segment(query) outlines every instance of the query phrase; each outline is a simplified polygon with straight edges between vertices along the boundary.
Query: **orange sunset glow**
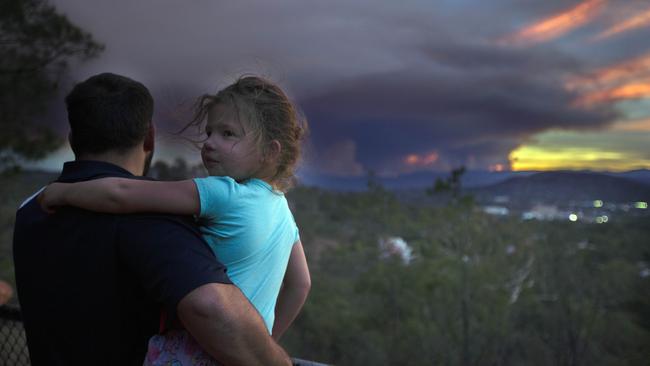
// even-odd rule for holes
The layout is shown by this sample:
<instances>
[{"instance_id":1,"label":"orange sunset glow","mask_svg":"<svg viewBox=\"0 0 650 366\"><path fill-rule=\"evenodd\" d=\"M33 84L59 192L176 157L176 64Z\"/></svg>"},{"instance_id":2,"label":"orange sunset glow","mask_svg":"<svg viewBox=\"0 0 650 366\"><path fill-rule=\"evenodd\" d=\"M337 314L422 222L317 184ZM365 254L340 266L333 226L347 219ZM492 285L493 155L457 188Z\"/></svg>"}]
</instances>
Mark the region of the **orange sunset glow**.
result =
<instances>
[{"instance_id":1,"label":"orange sunset glow","mask_svg":"<svg viewBox=\"0 0 650 366\"><path fill-rule=\"evenodd\" d=\"M650 97L650 79L642 81L629 83L621 86L603 90L601 90L586 94L574 102L574 105L584 107L591 106L600 103L613 102L630 99L638 99Z\"/></svg>"},{"instance_id":2,"label":"orange sunset glow","mask_svg":"<svg viewBox=\"0 0 650 366\"><path fill-rule=\"evenodd\" d=\"M600 86L614 84L644 77L650 76L650 52L639 57L597 70L587 76L573 77L568 80L565 86L570 90L582 90L596 88Z\"/></svg>"},{"instance_id":3,"label":"orange sunset glow","mask_svg":"<svg viewBox=\"0 0 650 366\"><path fill-rule=\"evenodd\" d=\"M524 28L515 34L508 36L501 40L500 43L505 45L544 42L558 38L571 31L588 23L596 16L606 3L606 0L586 0L579 4L573 8L537 22Z\"/></svg>"},{"instance_id":4,"label":"orange sunset glow","mask_svg":"<svg viewBox=\"0 0 650 366\"><path fill-rule=\"evenodd\" d=\"M489 167L489 171L494 172L502 172L506 170L506 166L503 164L494 164Z\"/></svg>"},{"instance_id":5,"label":"orange sunset glow","mask_svg":"<svg viewBox=\"0 0 650 366\"><path fill-rule=\"evenodd\" d=\"M648 159L641 157L633 156L623 152L584 147L547 148L543 146L523 146L510 153L511 166L513 171L523 171L576 170L589 169L596 170L623 171L647 168L650 163Z\"/></svg>"},{"instance_id":6,"label":"orange sunset glow","mask_svg":"<svg viewBox=\"0 0 650 366\"><path fill-rule=\"evenodd\" d=\"M404 161L407 165L414 166L425 166L430 165L434 163L439 159L439 155L435 152L431 152L431 153L424 155L411 154L405 157Z\"/></svg>"},{"instance_id":7,"label":"orange sunset glow","mask_svg":"<svg viewBox=\"0 0 650 366\"><path fill-rule=\"evenodd\" d=\"M602 40L614 36L618 34L650 25L650 8L645 11L621 22L613 26L598 34L594 39L597 40Z\"/></svg>"},{"instance_id":8,"label":"orange sunset glow","mask_svg":"<svg viewBox=\"0 0 650 366\"><path fill-rule=\"evenodd\" d=\"M650 54L647 53L639 57L596 70L585 75L572 77L568 78L565 84L565 88L572 91L577 91L580 95L573 103L574 106L581 107L588 107L597 104L614 102L622 100L635 99L650 97Z\"/></svg>"}]
</instances>

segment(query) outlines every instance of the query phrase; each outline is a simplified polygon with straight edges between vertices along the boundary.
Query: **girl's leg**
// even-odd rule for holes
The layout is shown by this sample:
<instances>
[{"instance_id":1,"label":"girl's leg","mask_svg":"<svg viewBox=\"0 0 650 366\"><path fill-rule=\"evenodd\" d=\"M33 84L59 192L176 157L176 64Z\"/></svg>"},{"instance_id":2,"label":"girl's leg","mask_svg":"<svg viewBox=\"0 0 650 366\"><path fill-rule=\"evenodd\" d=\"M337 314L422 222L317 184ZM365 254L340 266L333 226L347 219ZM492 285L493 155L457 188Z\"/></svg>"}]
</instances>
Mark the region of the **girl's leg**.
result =
<instances>
[{"instance_id":1,"label":"girl's leg","mask_svg":"<svg viewBox=\"0 0 650 366\"><path fill-rule=\"evenodd\" d=\"M153 336L149 341L147 354L144 362L144 366L169 366L218 366L219 364L206 353L202 349L186 330L171 330L164 333Z\"/></svg>"}]
</instances>

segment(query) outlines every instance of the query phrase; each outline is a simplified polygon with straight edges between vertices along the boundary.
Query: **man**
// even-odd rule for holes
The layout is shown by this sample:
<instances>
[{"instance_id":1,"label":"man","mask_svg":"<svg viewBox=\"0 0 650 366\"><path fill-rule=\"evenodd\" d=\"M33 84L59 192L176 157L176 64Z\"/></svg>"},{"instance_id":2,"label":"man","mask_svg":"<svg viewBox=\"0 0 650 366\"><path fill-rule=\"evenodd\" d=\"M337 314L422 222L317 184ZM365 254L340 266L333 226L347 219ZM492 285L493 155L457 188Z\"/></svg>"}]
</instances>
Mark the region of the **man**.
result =
<instances>
[{"instance_id":1,"label":"man","mask_svg":"<svg viewBox=\"0 0 650 366\"><path fill-rule=\"evenodd\" d=\"M291 365L288 356L270 337L260 316L227 277L224 266L218 262L189 218L153 214L113 215L90 212L74 208L62 208L52 215L43 212L33 197L17 211L14 235L14 256L17 287L32 365L142 365L149 338L159 330L161 308L171 323L178 319L205 350L221 363L228 365ZM146 172L154 150L153 101L149 92L142 84L122 76L106 73L92 77L76 86L66 98L70 131L69 139L76 161L65 163L59 182L73 182L111 176L137 179Z\"/></svg>"}]
</instances>

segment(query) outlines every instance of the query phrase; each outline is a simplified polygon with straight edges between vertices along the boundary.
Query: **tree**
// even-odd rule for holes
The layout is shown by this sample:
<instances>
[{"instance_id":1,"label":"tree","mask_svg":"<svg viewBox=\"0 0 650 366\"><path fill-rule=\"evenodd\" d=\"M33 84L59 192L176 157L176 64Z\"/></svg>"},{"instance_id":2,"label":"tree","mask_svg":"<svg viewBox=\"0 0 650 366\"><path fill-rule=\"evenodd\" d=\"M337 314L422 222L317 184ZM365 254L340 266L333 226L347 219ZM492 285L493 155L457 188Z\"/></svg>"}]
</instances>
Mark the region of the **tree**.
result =
<instances>
[{"instance_id":1,"label":"tree","mask_svg":"<svg viewBox=\"0 0 650 366\"><path fill-rule=\"evenodd\" d=\"M650 283L647 271L650 255L647 240L650 230L645 216L626 222L622 217L605 225L552 221L522 221L517 216L493 217L477 208L453 201L444 206L410 205L393 198L382 200L370 192L345 193L324 191L314 188L298 187L288 196L309 259L313 287L304 309L282 341L291 354L332 364L351 365L567 365L647 365L650 354L647 346L650 342ZM382 258L376 238L387 234L402 236L412 246L417 258L407 266L395 259Z\"/></svg>"},{"instance_id":2,"label":"tree","mask_svg":"<svg viewBox=\"0 0 650 366\"><path fill-rule=\"evenodd\" d=\"M474 204L474 197L470 194L462 195L462 177L465 173L467 169L463 166L456 168L451 171L450 176L444 179L437 178L434 183L434 185L426 190L426 194L431 196L438 194L449 195L453 203L471 208Z\"/></svg>"},{"instance_id":3,"label":"tree","mask_svg":"<svg viewBox=\"0 0 650 366\"><path fill-rule=\"evenodd\" d=\"M49 152L60 146L62 141L52 129L36 122L35 118L44 113L50 100L55 96L60 78L68 68L69 61L76 59L84 60L97 56L105 47L96 42L91 35L70 22L65 15L57 13L56 9L43 0L3 0L0 4L0 108L2 112L3 132L0 136L0 169L14 165L17 157L32 159L42 158Z\"/></svg>"},{"instance_id":4,"label":"tree","mask_svg":"<svg viewBox=\"0 0 650 366\"><path fill-rule=\"evenodd\" d=\"M173 181L189 179L193 177L198 177L205 176L204 169L201 163L197 165L190 165L181 157L176 157L172 165L162 160L156 161L151 167L147 175L158 180Z\"/></svg>"},{"instance_id":5,"label":"tree","mask_svg":"<svg viewBox=\"0 0 650 366\"><path fill-rule=\"evenodd\" d=\"M367 186L368 191L373 192L380 192L384 191L384 187L381 183L380 179L377 175L376 171L372 169L369 169L366 176Z\"/></svg>"},{"instance_id":6,"label":"tree","mask_svg":"<svg viewBox=\"0 0 650 366\"><path fill-rule=\"evenodd\" d=\"M451 193L453 198L458 199L461 191L461 186L462 182L461 180L462 176L465 172L465 166L459 166L461 167L452 170L450 176L445 179L436 178L436 179L432 188L427 189L427 193L431 195L435 193L447 192Z\"/></svg>"}]
</instances>

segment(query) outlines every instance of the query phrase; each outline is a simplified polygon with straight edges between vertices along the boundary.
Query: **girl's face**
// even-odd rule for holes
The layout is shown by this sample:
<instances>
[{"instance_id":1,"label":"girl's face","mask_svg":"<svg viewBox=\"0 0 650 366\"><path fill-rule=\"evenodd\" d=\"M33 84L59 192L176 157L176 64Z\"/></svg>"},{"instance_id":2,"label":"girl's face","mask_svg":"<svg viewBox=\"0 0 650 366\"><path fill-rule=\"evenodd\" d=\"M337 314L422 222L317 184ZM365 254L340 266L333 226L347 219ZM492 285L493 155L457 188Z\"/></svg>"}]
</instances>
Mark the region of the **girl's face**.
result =
<instances>
[{"instance_id":1,"label":"girl's face","mask_svg":"<svg viewBox=\"0 0 650 366\"><path fill-rule=\"evenodd\" d=\"M246 131L235 115L231 107L217 104L208 111L206 130L207 138L204 143L201 152L203 163L211 176L228 176L239 182L252 178L264 178L263 157L251 131Z\"/></svg>"}]
</instances>

